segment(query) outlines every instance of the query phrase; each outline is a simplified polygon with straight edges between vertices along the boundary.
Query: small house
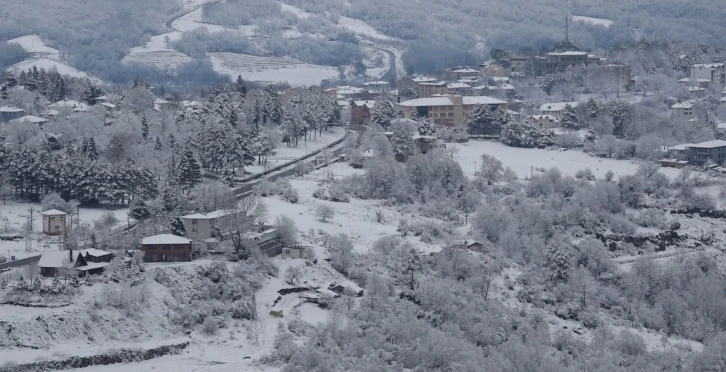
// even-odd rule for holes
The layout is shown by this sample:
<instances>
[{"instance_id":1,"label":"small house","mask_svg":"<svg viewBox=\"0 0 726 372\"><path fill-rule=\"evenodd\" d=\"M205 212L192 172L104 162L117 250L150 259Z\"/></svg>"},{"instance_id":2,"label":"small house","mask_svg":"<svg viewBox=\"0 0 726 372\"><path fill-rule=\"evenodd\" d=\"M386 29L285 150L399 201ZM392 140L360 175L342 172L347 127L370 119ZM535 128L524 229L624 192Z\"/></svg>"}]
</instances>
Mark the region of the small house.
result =
<instances>
[{"instance_id":1,"label":"small house","mask_svg":"<svg viewBox=\"0 0 726 372\"><path fill-rule=\"evenodd\" d=\"M12 106L0 106L0 122L7 122L21 117L25 111L22 109Z\"/></svg>"},{"instance_id":2,"label":"small house","mask_svg":"<svg viewBox=\"0 0 726 372\"><path fill-rule=\"evenodd\" d=\"M76 275L81 276L99 274L109 265L114 256L112 252L95 249L89 249L76 251L72 250L67 251L44 251L37 265L42 276L51 277L58 275Z\"/></svg>"},{"instance_id":3,"label":"small house","mask_svg":"<svg viewBox=\"0 0 726 372\"><path fill-rule=\"evenodd\" d=\"M32 115L26 115L12 120L11 119L10 123L15 124L37 124L41 126L45 123L49 122L49 120L48 119Z\"/></svg>"},{"instance_id":4,"label":"small house","mask_svg":"<svg viewBox=\"0 0 726 372\"><path fill-rule=\"evenodd\" d=\"M191 240L179 236L168 234L161 234L142 239L141 248L144 253L144 261L149 262L170 262L191 261Z\"/></svg>"},{"instance_id":5,"label":"small house","mask_svg":"<svg viewBox=\"0 0 726 372\"><path fill-rule=\"evenodd\" d=\"M56 209L52 209L47 211L41 212L43 220L43 232L47 235L57 235L62 234L66 230L67 224L68 213Z\"/></svg>"},{"instance_id":6,"label":"small house","mask_svg":"<svg viewBox=\"0 0 726 372\"><path fill-rule=\"evenodd\" d=\"M288 258L296 259L300 259L305 258L306 247L302 247L302 246L297 245L295 246L287 247L283 248L282 253L283 251L283 257Z\"/></svg>"}]
</instances>

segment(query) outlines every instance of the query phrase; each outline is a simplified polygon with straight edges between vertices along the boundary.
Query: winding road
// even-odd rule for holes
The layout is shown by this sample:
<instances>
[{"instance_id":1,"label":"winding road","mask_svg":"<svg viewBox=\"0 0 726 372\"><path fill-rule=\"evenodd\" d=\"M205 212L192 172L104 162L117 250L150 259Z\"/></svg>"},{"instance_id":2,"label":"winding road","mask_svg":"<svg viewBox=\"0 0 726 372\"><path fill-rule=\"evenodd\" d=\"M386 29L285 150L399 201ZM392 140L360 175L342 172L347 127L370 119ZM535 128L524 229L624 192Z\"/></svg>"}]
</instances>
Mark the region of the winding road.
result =
<instances>
[{"instance_id":1,"label":"winding road","mask_svg":"<svg viewBox=\"0 0 726 372\"><path fill-rule=\"evenodd\" d=\"M398 78L397 70L396 65L396 58L395 54L391 51L382 47L376 46L372 47L388 54L389 58L389 67L388 71L381 76L381 80L389 82L393 86L397 82Z\"/></svg>"}]
</instances>

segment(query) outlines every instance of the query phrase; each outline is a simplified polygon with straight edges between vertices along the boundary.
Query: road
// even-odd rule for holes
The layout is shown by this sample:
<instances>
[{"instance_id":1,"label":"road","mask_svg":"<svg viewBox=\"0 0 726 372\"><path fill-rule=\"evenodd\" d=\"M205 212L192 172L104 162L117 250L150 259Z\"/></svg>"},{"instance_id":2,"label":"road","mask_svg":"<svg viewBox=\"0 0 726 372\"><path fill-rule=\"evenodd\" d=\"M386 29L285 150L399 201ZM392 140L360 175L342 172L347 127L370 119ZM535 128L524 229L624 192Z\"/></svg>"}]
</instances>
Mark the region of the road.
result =
<instances>
[{"instance_id":1,"label":"road","mask_svg":"<svg viewBox=\"0 0 726 372\"><path fill-rule=\"evenodd\" d=\"M398 79L396 64L396 58L395 54L391 51L382 47L374 46L372 47L388 54L389 58L389 70L381 76L381 80L389 82L394 86Z\"/></svg>"}]
</instances>

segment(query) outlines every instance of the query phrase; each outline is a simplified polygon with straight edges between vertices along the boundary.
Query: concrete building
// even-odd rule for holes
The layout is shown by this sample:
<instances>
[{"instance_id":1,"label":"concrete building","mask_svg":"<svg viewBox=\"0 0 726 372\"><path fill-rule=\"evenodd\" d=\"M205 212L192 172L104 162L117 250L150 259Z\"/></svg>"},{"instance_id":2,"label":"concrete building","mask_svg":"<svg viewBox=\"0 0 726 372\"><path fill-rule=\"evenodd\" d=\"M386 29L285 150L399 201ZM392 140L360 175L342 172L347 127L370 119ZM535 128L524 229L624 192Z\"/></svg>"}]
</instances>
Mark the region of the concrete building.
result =
<instances>
[{"instance_id":1,"label":"concrete building","mask_svg":"<svg viewBox=\"0 0 726 372\"><path fill-rule=\"evenodd\" d=\"M306 258L305 253L307 248L303 246L295 245L297 246L286 247L282 249L282 256L286 258L299 259Z\"/></svg>"},{"instance_id":2,"label":"concrete building","mask_svg":"<svg viewBox=\"0 0 726 372\"><path fill-rule=\"evenodd\" d=\"M460 69L456 69L452 71L452 74L455 80L458 80L468 78L475 78L479 77L480 71L475 69L469 68L464 68Z\"/></svg>"},{"instance_id":3,"label":"concrete building","mask_svg":"<svg viewBox=\"0 0 726 372\"><path fill-rule=\"evenodd\" d=\"M438 125L453 126L462 126L466 116L478 106L483 105L489 106L494 110L498 108L507 109L508 103L505 101L485 96L479 96L475 97L471 96L464 97L456 95L442 95L432 97L420 98L399 103L399 107L409 119L414 112L421 117L427 117L431 119Z\"/></svg>"},{"instance_id":4,"label":"concrete building","mask_svg":"<svg viewBox=\"0 0 726 372\"><path fill-rule=\"evenodd\" d=\"M144 253L144 261L149 262L174 262L191 261L191 240L184 237L168 234L162 234L143 238L141 244L141 249Z\"/></svg>"},{"instance_id":5,"label":"concrete building","mask_svg":"<svg viewBox=\"0 0 726 372\"><path fill-rule=\"evenodd\" d=\"M570 51L565 52L549 53L545 56L538 56L533 59L533 67L535 75L539 76L566 71L571 66L576 66L583 65L588 66L594 62L589 56L588 52Z\"/></svg>"},{"instance_id":6,"label":"concrete building","mask_svg":"<svg viewBox=\"0 0 726 372\"><path fill-rule=\"evenodd\" d=\"M480 77L484 78L491 77L504 77L508 76L508 70L503 67L495 63L488 62L480 65Z\"/></svg>"},{"instance_id":7,"label":"concrete building","mask_svg":"<svg viewBox=\"0 0 726 372\"><path fill-rule=\"evenodd\" d=\"M43 220L43 232L47 235L56 235L63 234L67 227L67 221L68 213L56 209L52 209L47 211L41 212Z\"/></svg>"},{"instance_id":8,"label":"concrete building","mask_svg":"<svg viewBox=\"0 0 726 372\"><path fill-rule=\"evenodd\" d=\"M25 111L25 110L12 106L0 106L0 122L7 122L21 117Z\"/></svg>"},{"instance_id":9,"label":"concrete building","mask_svg":"<svg viewBox=\"0 0 726 372\"><path fill-rule=\"evenodd\" d=\"M726 141L722 140L714 140L710 141L700 143L688 145L686 151L687 159L690 165L702 167L712 164L719 165L723 165L726 160Z\"/></svg>"},{"instance_id":10,"label":"concrete building","mask_svg":"<svg viewBox=\"0 0 726 372\"><path fill-rule=\"evenodd\" d=\"M219 231L221 226L230 218L232 218L230 211L222 210L218 210L208 213L198 213L186 215L180 217L184 225L186 233L186 236L195 241L202 241L214 237Z\"/></svg>"},{"instance_id":11,"label":"concrete building","mask_svg":"<svg viewBox=\"0 0 726 372\"><path fill-rule=\"evenodd\" d=\"M447 86L448 84L445 82L424 82L416 84L416 93L418 98L424 98L431 97L435 95L440 95L447 94L448 89Z\"/></svg>"},{"instance_id":12,"label":"concrete building","mask_svg":"<svg viewBox=\"0 0 726 372\"><path fill-rule=\"evenodd\" d=\"M541 115L548 115L553 117L558 120L562 118L561 117L566 106L569 105L575 109L579 106L579 102L558 102L556 103L546 103L540 106L537 112Z\"/></svg>"},{"instance_id":13,"label":"concrete building","mask_svg":"<svg viewBox=\"0 0 726 372\"><path fill-rule=\"evenodd\" d=\"M509 72L510 76L516 76L521 77L526 75L529 70L529 58L525 56L512 56L509 60L510 64L509 68Z\"/></svg>"},{"instance_id":14,"label":"concrete building","mask_svg":"<svg viewBox=\"0 0 726 372\"><path fill-rule=\"evenodd\" d=\"M421 83L430 83L437 82L437 79L431 77L413 76L415 77L407 76L398 80L397 85L399 93L403 93L405 90L409 89L413 91L417 91L417 85Z\"/></svg>"},{"instance_id":15,"label":"concrete building","mask_svg":"<svg viewBox=\"0 0 726 372\"><path fill-rule=\"evenodd\" d=\"M538 128L553 128L559 126L559 119L551 115L532 115L528 117L529 123L533 125Z\"/></svg>"},{"instance_id":16,"label":"concrete building","mask_svg":"<svg viewBox=\"0 0 726 372\"><path fill-rule=\"evenodd\" d=\"M505 83L495 85L485 85L477 86L472 88L472 95L477 96L486 96L509 97L513 97L515 93L515 88L511 84Z\"/></svg>"},{"instance_id":17,"label":"concrete building","mask_svg":"<svg viewBox=\"0 0 726 372\"><path fill-rule=\"evenodd\" d=\"M726 84L726 64L722 63L711 63L709 64L696 64L692 66L690 74L691 79L704 79L709 81L712 83Z\"/></svg>"},{"instance_id":18,"label":"concrete building","mask_svg":"<svg viewBox=\"0 0 726 372\"><path fill-rule=\"evenodd\" d=\"M694 102L690 101L683 101L675 104L671 106L672 117L677 120L686 121L698 120L699 117L702 110Z\"/></svg>"},{"instance_id":19,"label":"concrete building","mask_svg":"<svg viewBox=\"0 0 726 372\"><path fill-rule=\"evenodd\" d=\"M458 83L451 83L447 85L447 94L464 96L468 96L472 95L471 90L471 86L468 84L464 83L460 83L456 82Z\"/></svg>"},{"instance_id":20,"label":"concrete building","mask_svg":"<svg viewBox=\"0 0 726 372\"><path fill-rule=\"evenodd\" d=\"M364 88L370 92L375 93L386 94L390 92L390 86L388 82L384 81L373 81L371 82L367 82L363 84Z\"/></svg>"},{"instance_id":21,"label":"concrete building","mask_svg":"<svg viewBox=\"0 0 726 372\"><path fill-rule=\"evenodd\" d=\"M370 111L373 107L377 101L371 100L364 100L362 101L352 101L350 108L351 114L351 118L350 122L354 125L365 125L370 117Z\"/></svg>"}]
</instances>

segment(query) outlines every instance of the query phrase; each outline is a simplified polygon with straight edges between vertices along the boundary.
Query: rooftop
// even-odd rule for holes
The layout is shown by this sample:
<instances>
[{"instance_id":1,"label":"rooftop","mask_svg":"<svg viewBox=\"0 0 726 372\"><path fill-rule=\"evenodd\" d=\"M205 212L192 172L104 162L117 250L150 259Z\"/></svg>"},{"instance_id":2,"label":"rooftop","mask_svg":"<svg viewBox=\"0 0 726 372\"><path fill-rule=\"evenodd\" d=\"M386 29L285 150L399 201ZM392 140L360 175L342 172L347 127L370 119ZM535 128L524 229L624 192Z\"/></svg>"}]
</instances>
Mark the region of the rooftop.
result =
<instances>
[{"instance_id":1,"label":"rooftop","mask_svg":"<svg viewBox=\"0 0 726 372\"><path fill-rule=\"evenodd\" d=\"M695 105L693 102L689 101L685 101L674 104L670 107L673 109L688 109L694 107Z\"/></svg>"},{"instance_id":2,"label":"rooftop","mask_svg":"<svg viewBox=\"0 0 726 372\"><path fill-rule=\"evenodd\" d=\"M565 51L567 52L552 53L548 53L548 55L553 56L588 56L588 53L586 52L572 51Z\"/></svg>"},{"instance_id":3,"label":"rooftop","mask_svg":"<svg viewBox=\"0 0 726 372\"><path fill-rule=\"evenodd\" d=\"M726 64L722 63L712 63L708 64L694 64L693 67L696 68L708 68L712 69L719 68L723 68Z\"/></svg>"},{"instance_id":4,"label":"rooftop","mask_svg":"<svg viewBox=\"0 0 726 372\"><path fill-rule=\"evenodd\" d=\"M88 107L86 104L78 101L72 100L62 100L49 105L49 107L54 108L66 108L64 107L70 108L75 110L73 111L86 111Z\"/></svg>"},{"instance_id":5,"label":"rooftop","mask_svg":"<svg viewBox=\"0 0 726 372\"><path fill-rule=\"evenodd\" d=\"M464 69L459 69L451 71L454 73L478 73L479 71L474 69L468 68L462 68Z\"/></svg>"},{"instance_id":6,"label":"rooftop","mask_svg":"<svg viewBox=\"0 0 726 372\"><path fill-rule=\"evenodd\" d=\"M545 111L562 111L568 105L569 105L574 108L578 107L579 106L579 102L558 102L556 103L547 103L540 106L539 110L544 112Z\"/></svg>"},{"instance_id":7,"label":"rooftop","mask_svg":"<svg viewBox=\"0 0 726 372\"><path fill-rule=\"evenodd\" d=\"M429 82L433 82L437 81L437 79L430 77L415 77L411 79L413 80L413 81L418 83Z\"/></svg>"},{"instance_id":8,"label":"rooftop","mask_svg":"<svg viewBox=\"0 0 726 372\"><path fill-rule=\"evenodd\" d=\"M41 212L42 215L47 216L52 216L67 215L68 213L55 209L52 209L47 211Z\"/></svg>"},{"instance_id":9,"label":"rooftop","mask_svg":"<svg viewBox=\"0 0 726 372\"><path fill-rule=\"evenodd\" d=\"M376 101L372 100L360 100L358 101L353 101L354 104L359 107L361 106L365 106L369 108L370 110L375 105Z\"/></svg>"},{"instance_id":10,"label":"rooftop","mask_svg":"<svg viewBox=\"0 0 726 372\"><path fill-rule=\"evenodd\" d=\"M447 88L468 88L472 87L468 84L464 83L452 83L447 85Z\"/></svg>"},{"instance_id":11,"label":"rooftop","mask_svg":"<svg viewBox=\"0 0 726 372\"><path fill-rule=\"evenodd\" d=\"M216 210L211 212L205 213L196 213L182 216L179 218L186 219L213 219L225 216L232 212L225 210Z\"/></svg>"},{"instance_id":12,"label":"rooftop","mask_svg":"<svg viewBox=\"0 0 726 372\"><path fill-rule=\"evenodd\" d=\"M441 81L437 82L433 81L434 82L423 82L418 85L435 86L443 86L447 84L446 82Z\"/></svg>"},{"instance_id":13,"label":"rooftop","mask_svg":"<svg viewBox=\"0 0 726 372\"><path fill-rule=\"evenodd\" d=\"M161 234L142 239L142 245L148 245L152 244L156 245L177 244L188 244L192 241L186 238L170 234Z\"/></svg>"},{"instance_id":14,"label":"rooftop","mask_svg":"<svg viewBox=\"0 0 726 372\"><path fill-rule=\"evenodd\" d=\"M399 105L407 107L442 106L455 105L451 99L458 96L442 95L438 96L424 98L420 98L402 102ZM482 105L486 104L490 105L497 104L504 104L508 102L494 98L485 96L467 96L465 97L461 97L464 105Z\"/></svg>"},{"instance_id":15,"label":"rooftop","mask_svg":"<svg viewBox=\"0 0 726 372\"><path fill-rule=\"evenodd\" d=\"M373 82L368 82L364 83L365 86L372 85L388 85L388 82L382 81L371 81Z\"/></svg>"},{"instance_id":16,"label":"rooftop","mask_svg":"<svg viewBox=\"0 0 726 372\"><path fill-rule=\"evenodd\" d=\"M13 106L0 106L0 112L9 113L25 112L24 111L24 110Z\"/></svg>"},{"instance_id":17,"label":"rooftop","mask_svg":"<svg viewBox=\"0 0 726 372\"><path fill-rule=\"evenodd\" d=\"M44 123L50 121L47 119L32 115L26 115L24 116L13 120L10 122L29 122L35 124Z\"/></svg>"},{"instance_id":18,"label":"rooftop","mask_svg":"<svg viewBox=\"0 0 726 372\"><path fill-rule=\"evenodd\" d=\"M710 141L702 142L697 144L693 144L687 147L698 148L713 148L726 147L726 141L722 140L712 140Z\"/></svg>"},{"instance_id":19,"label":"rooftop","mask_svg":"<svg viewBox=\"0 0 726 372\"><path fill-rule=\"evenodd\" d=\"M63 267L65 262L69 262L69 251L44 251L37 265L39 267L44 268L42 267L58 268Z\"/></svg>"}]
</instances>

